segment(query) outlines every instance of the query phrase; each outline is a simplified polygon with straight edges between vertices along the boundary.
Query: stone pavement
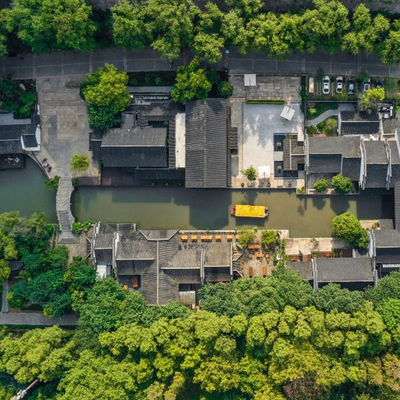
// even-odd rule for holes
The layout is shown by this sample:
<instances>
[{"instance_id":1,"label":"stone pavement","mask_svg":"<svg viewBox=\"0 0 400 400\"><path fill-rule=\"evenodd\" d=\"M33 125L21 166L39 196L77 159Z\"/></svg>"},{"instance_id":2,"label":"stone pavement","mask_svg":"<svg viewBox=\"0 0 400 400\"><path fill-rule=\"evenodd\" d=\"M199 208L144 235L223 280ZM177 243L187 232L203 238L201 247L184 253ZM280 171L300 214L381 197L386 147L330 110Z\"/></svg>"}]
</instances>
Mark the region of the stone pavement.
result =
<instances>
[{"instance_id":1,"label":"stone pavement","mask_svg":"<svg viewBox=\"0 0 400 400\"><path fill-rule=\"evenodd\" d=\"M14 78L27 79L46 77L81 75L93 71L107 62L116 65L119 69L127 71L160 71L169 69L169 62L162 59L158 53L150 48L140 51L136 53L117 48L106 48L104 49L96 49L89 53L84 53L73 51L56 51L52 53L40 54L24 54L17 57L0 57L0 74L12 73ZM242 56L235 48L229 48L229 53L223 53L223 58L220 63L213 65L218 68L226 68L234 72L281 73L300 73L315 74L321 67L326 74L340 75L355 75L362 70L366 70L373 76L387 76L396 77L400 76L400 65L388 66L382 63L378 58L373 55L360 54L356 56L341 52L332 55L321 52L316 52L312 54L302 52L294 54L286 60L279 60L268 58L265 54L253 52ZM190 61L191 55L183 52L181 56L173 62L173 69Z\"/></svg>"},{"instance_id":2,"label":"stone pavement","mask_svg":"<svg viewBox=\"0 0 400 400\"><path fill-rule=\"evenodd\" d=\"M78 238L72 232L72 225L75 221L71 211L71 196L74 189L70 176L61 176L59 182L56 199L56 204L57 214L61 232L59 236L59 244L78 243Z\"/></svg>"}]
</instances>

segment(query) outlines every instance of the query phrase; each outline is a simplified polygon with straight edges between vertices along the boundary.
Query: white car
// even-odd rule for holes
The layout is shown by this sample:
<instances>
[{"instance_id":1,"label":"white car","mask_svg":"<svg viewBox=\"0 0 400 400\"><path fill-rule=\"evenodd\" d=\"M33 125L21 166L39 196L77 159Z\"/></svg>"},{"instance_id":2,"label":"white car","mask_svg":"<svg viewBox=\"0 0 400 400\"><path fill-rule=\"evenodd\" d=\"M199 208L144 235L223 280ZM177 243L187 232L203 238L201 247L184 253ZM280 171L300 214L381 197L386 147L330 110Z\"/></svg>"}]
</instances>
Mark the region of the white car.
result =
<instances>
[{"instance_id":1,"label":"white car","mask_svg":"<svg viewBox=\"0 0 400 400\"><path fill-rule=\"evenodd\" d=\"M364 93L368 91L369 89L370 91L371 85L371 79L369 78L365 78L363 82L363 91Z\"/></svg>"},{"instance_id":2,"label":"white car","mask_svg":"<svg viewBox=\"0 0 400 400\"><path fill-rule=\"evenodd\" d=\"M343 78L344 77L340 76L336 78L336 93L342 93L343 89Z\"/></svg>"},{"instance_id":3,"label":"white car","mask_svg":"<svg viewBox=\"0 0 400 400\"><path fill-rule=\"evenodd\" d=\"M324 76L322 83L323 82L322 92L326 95L330 93L330 80L329 76Z\"/></svg>"}]
</instances>

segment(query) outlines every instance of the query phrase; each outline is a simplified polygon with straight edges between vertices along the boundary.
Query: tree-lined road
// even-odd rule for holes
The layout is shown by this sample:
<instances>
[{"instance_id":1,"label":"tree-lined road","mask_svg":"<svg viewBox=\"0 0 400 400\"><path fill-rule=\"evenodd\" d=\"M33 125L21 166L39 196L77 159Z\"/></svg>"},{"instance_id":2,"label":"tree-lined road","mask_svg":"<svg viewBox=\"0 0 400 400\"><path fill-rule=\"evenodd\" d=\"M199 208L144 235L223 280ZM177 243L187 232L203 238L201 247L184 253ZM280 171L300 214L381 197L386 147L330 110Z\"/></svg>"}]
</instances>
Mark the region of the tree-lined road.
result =
<instances>
[{"instance_id":1,"label":"tree-lined road","mask_svg":"<svg viewBox=\"0 0 400 400\"><path fill-rule=\"evenodd\" d=\"M48 77L82 75L95 70L106 63L114 64L118 69L130 72L141 71L160 71L169 69L169 62L162 59L159 54L150 48L136 53L117 48L97 49L89 53L84 53L72 51L59 51L43 54L26 54L15 57L0 57L0 74L13 74L14 78L21 79L44 78ZM400 65L388 67L372 55L363 55L353 56L346 53L337 53L333 55L318 52L313 54L305 53L294 54L287 60L277 60L269 58L262 54L253 52L247 55L242 55L235 49L229 49L229 54L224 53L222 61L214 66L230 69L233 73L253 72L260 73L302 73L315 74L320 67L326 73L336 75L355 75L362 70L366 70L373 76L383 76L400 77ZM180 58L173 61L173 68L188 62L192 56L180 56Z\"/></svg>"}]
</instances>

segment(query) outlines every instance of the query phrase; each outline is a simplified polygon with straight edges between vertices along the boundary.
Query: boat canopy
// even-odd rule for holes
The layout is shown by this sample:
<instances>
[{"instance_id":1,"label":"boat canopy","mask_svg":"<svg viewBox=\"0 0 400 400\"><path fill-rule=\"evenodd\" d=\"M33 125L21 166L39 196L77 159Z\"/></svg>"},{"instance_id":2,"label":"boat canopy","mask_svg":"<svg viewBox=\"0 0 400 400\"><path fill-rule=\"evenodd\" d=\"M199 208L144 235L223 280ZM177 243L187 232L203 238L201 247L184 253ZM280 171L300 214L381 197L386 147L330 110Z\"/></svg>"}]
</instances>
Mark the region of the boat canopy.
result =
<instances>
[{"instance_id":1,"label":"boat canopy","mask_svg":"<svg viewBox=\"0 0 400 400\"><path fill-rule=\"evenodd\" d=\"M261 218L265 218L266 214L266 208L265 206L243 205L236 205L235 208L235 216L238 217L248 217Z\"/></svg>"}]
</instances>

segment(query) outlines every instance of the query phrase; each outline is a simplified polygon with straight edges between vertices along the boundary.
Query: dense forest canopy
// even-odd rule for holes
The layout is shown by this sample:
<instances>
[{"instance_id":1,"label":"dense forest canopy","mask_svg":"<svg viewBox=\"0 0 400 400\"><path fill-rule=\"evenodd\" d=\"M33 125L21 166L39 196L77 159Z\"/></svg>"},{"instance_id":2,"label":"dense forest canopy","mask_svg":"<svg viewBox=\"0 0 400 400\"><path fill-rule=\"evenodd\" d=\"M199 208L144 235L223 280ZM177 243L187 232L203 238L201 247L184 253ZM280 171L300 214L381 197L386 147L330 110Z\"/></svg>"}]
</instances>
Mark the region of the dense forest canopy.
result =
<instances>
[{"instance_id":1,"label":"dense forest canopy","mask_svg":"<svg viewBox=\"0 0 400 400\"><path fill-rule=\"evenodd\" d=\"M307 282L303 282L297 273L281 266L269 278L240 279L227 285L207 285L201 291L203 311L193 312L176 302L165 306L148 306L138 292L126 292L112 279L100 280L74 300L74 307L80 315L78 327L73 330L64 330L58 327L28 330L14 329L3 330L0 337L0 398L6 399L37 378L42 384L30 394L29 399L86 400L185 399L328 400L397 400L400 394L400 272L396 272L380 280L377 289L370 288L363 292L342 289L337 285L329 285L314 293Z\"/></svg>"},{"instance_id":2,"label":"dense forest canopy","mask_svg":"<svg viewBox=\"0 0 400 400\"><path fill-rule=\"evenodd\" d=\"M255 50L276 58L285 58L297 51L313 52L317 50L333 53L341 50L354 54L364 52L377 55L384 63L392 64L400 61L400 19L377 13L373 13L362 3L351 11L338 1L314 0L314 8L293 12L277 13L264 11L262 0L228 0L221 6L211 1L200 7L191 0L150 0L144 1L122 0L108 11L95 11L82 0L14 0L9 8L0 10L0 54L5 54L16 45L16 40L36 52L46 52L56 49L74 49L84 51L113 44L134 51L150 46L167 59L172 60L178 57L183 49L190 48L198 59L214 63L221 61L223 49L227 46L236 46L240 52L245 53Z\"/></svg>"}]
</instances>

